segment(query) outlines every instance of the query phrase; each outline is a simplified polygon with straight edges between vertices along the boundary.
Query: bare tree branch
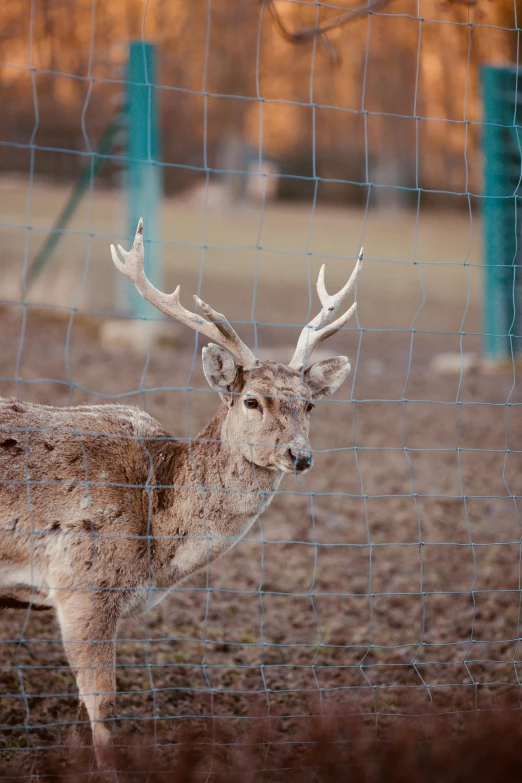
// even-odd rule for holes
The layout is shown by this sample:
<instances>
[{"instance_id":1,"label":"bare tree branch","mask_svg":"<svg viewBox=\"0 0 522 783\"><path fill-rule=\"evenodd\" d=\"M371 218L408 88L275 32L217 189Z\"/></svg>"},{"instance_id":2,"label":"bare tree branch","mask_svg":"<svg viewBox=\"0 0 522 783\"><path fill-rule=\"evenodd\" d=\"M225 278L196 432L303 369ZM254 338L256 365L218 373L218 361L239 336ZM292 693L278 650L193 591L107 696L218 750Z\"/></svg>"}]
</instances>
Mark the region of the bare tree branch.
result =
<instances>
[{"instance_id":1,"label":"bare tree branch","mask_svg":"<svg viewBox=\"0 0 522 783\"><path fill-rule=\"evenodd\" d=\"M317 36L332 64L340 65L341 59L339 53L328 37L327 33L378 9L388 4L391 0L370 0L367 5L358 9L350 9L316 26L309 26L296 31L290 31L285 25L275 4L275 0L260 0L269 12L275 25L284 39L291 43L297 44L304 43Z\"/></svg>"},{"instance_id":2,"label":"bare tree branch","mask_svg":"<svg viewBox=\"0 0 522 783\"><path fill-rule=\"evenodd\" d=\"M388 4L391 0L369 0L365 6L355 9L350 9L318 25L305 27L296 31L290 31L285 25L277 8L274 0L261 0L262 4L267 8L275 25L284 39L290 43L299 44L307 42L312 38L317 37L332 64L337 65L341 64L341 58L335 46L328 37L327 33L333 29L337 29L369 13L375 12ZM477 6L477 0L447 0L447 5L465 5L469 7Z\"/></svg>"}]
</instances>

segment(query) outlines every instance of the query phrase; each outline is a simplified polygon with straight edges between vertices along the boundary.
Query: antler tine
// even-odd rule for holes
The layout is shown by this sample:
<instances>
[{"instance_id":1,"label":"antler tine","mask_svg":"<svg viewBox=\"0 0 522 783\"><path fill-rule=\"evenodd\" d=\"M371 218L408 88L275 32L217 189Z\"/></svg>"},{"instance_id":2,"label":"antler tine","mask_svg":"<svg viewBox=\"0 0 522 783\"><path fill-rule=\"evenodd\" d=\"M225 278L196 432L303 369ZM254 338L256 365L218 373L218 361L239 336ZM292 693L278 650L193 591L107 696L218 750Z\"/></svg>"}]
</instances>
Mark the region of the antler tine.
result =
<instances>
[{"instance_id":1,"label":"antler tine","mask_svg":"<svg viewBox=\"0 0 522 783\"><path fill-rule=\"evenodd\" d=\"M340 329L348 321L355 311L357 306L356 301L345 313L332 323L331 322L345 299L354 287L363 263L363 248L361 248L356 265L349 279L343 288L334 295L329 295L326 289L324 277L325 273L325 264L321 267L317 282L317 291L322 307L320 313L305 326L300 335L294 355L289 365L293 369L301 370L305 365L317 345Z\"/></svg>"},{"instance_id":2,"label":"antler tine","mask_svg":"<svg viewBox=\"0 0 522 783\"><path fill-rule=\"evenodd\" d=\"M170 295L158 290L147 278L144 269L143 222L140 218L131 251L125 251L119 244L117 249L111 244L111 255L116 268L133 282L141 296L163 313L195 331L199 332L231 353L241 366L251 370L257 363L256 357L243 342L223 315L215 311L198 297L194 296L195 301L208 320L184 308L179 301L180 285Z\"/></svg>"},{"instance_id":3,"label":"antler tine","mask_svg":"<svg viewBox=\"0 0 522 783\"><path fill-rule=\"evenodd\" d=\"M317 283L317 290L322 306L328 308L331 304L332 300L338 300L340 304L344 299L354 288L363 260L363 249L361 247L357 263L349 279L343 288L333 296L329 296L326 290L324 279L325 273L325 265L323 264L320 270Z\"/></svg>"},{"instance_id":4,"label":"antler tine","mask_svg":"<svg viewBox=\"0 0 522 783\"><path fill-rule=\"evenodd\" d=\"M133 244L130 251L125 251L119 244L117 249L111 244L111 253L113 261L118 271L130 279L137 285L143 271L144 254L143 253L143 219L140 218L138 224Z\"/></svg>"},{"instance_id":5,"label":"antler tine","mask_svg":"<svg viewBox=\"0 0 522 783\"><path fill-rule=\"evenodd\" d=\"M194 299L197 305L203 312L209 321L213 323L224 337L232 340L238 337L236 332L231 326L223 314L219 313L202 300L196 295L194 295Z\"/></svg>"}]
</instances>

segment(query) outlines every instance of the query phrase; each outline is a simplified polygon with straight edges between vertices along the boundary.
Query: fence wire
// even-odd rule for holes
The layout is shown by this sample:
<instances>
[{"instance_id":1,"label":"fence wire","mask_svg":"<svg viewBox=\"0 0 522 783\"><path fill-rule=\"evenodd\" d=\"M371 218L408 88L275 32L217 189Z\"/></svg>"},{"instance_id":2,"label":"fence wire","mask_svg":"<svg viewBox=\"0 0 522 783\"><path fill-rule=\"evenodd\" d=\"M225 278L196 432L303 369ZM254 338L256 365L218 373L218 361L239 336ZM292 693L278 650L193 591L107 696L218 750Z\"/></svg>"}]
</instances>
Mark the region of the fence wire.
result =
<instances>
[{"instance_id":1,"label":"fence wire","mask_svg":"<svg viewBox=\"0 0 522 783\"><path fill-rule=\"evenodd\" d=\"M162 109L163 159L157 162L165 176L161 245L167 290L180 283L184 302L195 292L223 313L260 358L288 363L303 325L319 311L314 285L319 265L326 262L327 288L336 291L349 276L362 243L366 262L357 284L358 314L315 358L349 354L352 373L336 395L318 402L310 424L315 466L305 477L286 476L271 504L229 553L176 585L159 605L119 623L116 641L116 728L153 736L159 748L176 747L183 722L201 726L200 745L224 749L255 729L262 752L259 774L274 775L271 747L297 741L298 732L313 716L351 713L374 722L376 735L387 721L415 715L427 725L432 716L455 718L472 710L497 709L506 693L519 686L521 593L520 472L522 450L516 358L489 373L481 365L481 191L479 69L488 46L492 53L519 39L515 5L502 4L503 18L491 6L402 2L355 14L355 20L325 42L323 28L299 49L279 36L270 14L276 9L288 30L313 29L348 7L291 0L247 7L208 0L205 9L145 3L137 15L140 39L157 36L162 67L157 92ZM30 7L13 2L0 78L17 99L5 119L0 187L3 278L0 389L2 396L53 406L125 404L143 408L169 432L162 444L214 445L217 438L201 432L222 403L201 374L201 339L158 317L137 322L114 305L115 274L108 254L111 241L131 247L123 221L121 170L128 162L124 148L106 155L107 179L90 179L86 197L34 287L26 288L29 268L69 195L71 177L87 162L95 166L98 113L104 123L126 82L121 70L121 32L97 33L113 16L99 5L72 4L68 46L53 10L33 0ZM34 595L26 609L4 611L0 645L3 762L41 748L63 748L76 714L77 689L54 613L36 611ZM12 425L1 425L2 490L14 505L0 511L6 552L13 539L13 508L25 507L34 524L34 542L61 511L51 503L43 513L38 493L63 486L63 475L38 473L34 446L61 431L47 412L45 426L22 423L25 474L14 480L9 472ZM116 493L143 488L148 496L146 547L187 539L187 529L150 535L156 512L149 483L92 478L92 452L108 454L107 476L137 441L150 448L158 436L112 434L97 426L71 429L82 449L85 530L72 529L73 537L91 537L97 521L91 505L100 488ZM158 483L154 492L191 493L242 496L244 489L215 484ZM179 14L177 36L186 64L173 60L169 13ZM245 165L227 165L228 142L240 136ZM137 534L107 527L95 535L124 542ZM6 557L3 576L12 585L23 568ZM201 774L222 771L217 755ZM32 589L43 588L34 558ZM251 68L247 89L239 65ZM74 581L67 589L96 593ZM151 603L168 588L155 585Z\"/></svg>"}]
</instances>

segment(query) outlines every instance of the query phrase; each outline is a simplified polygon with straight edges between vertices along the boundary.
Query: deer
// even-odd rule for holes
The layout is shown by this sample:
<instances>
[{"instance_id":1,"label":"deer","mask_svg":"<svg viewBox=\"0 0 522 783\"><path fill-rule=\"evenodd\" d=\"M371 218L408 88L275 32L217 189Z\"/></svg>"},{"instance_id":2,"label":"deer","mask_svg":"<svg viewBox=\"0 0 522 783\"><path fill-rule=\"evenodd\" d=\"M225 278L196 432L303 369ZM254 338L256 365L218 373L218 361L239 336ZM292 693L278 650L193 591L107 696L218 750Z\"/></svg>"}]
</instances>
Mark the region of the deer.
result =
<instances>
[{"instance_id":1,"label":"deer","mask_svg":"<svg viewBox=\"0 0 522 783\"><path fill-rule=\"evenodd\" d=\"M141 218L130 251L111 245L112 260L118 271L133 282L141 296L164 314L212 341L202 349L203 374L220 399L220 408L196 439L172 438L156 420L138 408L113 404L56 407L0 398L0 607L55 612L68 663L76 679L79 694L78 725L89 732L99 770L115 770L111 727L116 716L115 642L121 618L150 610L179 584L229 551L244 536L271 501L286 473L301 476L312 467L313 457L309 439L310 415L318 399L335 393L351 371L348 357L340 356L307 364L316 346L343 327L356 311L356 301L337 318L338 309L354 288L364 259L362 249L348 283L335 295L327 294L323 264L316 284L322 310L302 329L290 364L258 360L223 315L195 296L196 313L185 309L180 302L180 286L170 295L158 290L145 275L143 225Z\"/></svg>"}]
</instances>

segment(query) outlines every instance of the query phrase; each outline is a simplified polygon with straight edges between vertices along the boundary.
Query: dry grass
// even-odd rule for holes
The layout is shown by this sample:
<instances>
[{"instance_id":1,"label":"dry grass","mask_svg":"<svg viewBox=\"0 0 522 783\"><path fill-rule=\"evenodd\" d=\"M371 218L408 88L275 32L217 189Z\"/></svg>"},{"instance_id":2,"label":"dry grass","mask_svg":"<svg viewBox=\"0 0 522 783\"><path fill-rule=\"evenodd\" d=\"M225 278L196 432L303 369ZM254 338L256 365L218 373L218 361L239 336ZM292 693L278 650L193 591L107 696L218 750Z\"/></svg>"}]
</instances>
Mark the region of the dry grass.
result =
<instances>
[{"instance_id":1,"label":"dry grass","mask_svg":"<svg viewBox=\"0 0 522 783\"><path fill-rule=\"evenodd\" d=\"M117 748L117 767L120 780L132 783L194 783L197 779L217 783L233 782L272 783L420 783L488 783L498 779L506 783L518 783L522 774L522 724L518 705L514 703L496 712L482 715L468 714L463 722L461 736L456 737L445 722L435 719L428 713L410 707L410 714L401 723L378 732L353 711L351 715L311 721L288 742L261 726L245 734L215 721L211 736L199 736L186 730L175 748L156 737L149 737L139 743L132 737ZM39 752L40 777L50 783L71 783L80 779L96 783L106 783L108 777L93 771L91 754L85 748L73 754L69 763L63 753ZM24 776L21 768L11 764L1 779L25 783L35 778Z\"/></svg>"}]
</instances>

